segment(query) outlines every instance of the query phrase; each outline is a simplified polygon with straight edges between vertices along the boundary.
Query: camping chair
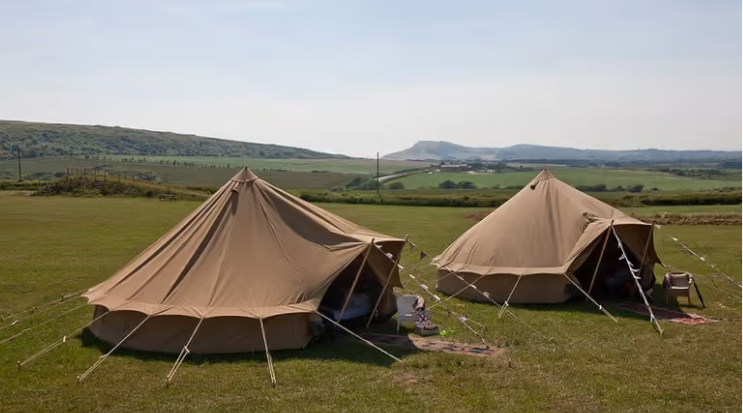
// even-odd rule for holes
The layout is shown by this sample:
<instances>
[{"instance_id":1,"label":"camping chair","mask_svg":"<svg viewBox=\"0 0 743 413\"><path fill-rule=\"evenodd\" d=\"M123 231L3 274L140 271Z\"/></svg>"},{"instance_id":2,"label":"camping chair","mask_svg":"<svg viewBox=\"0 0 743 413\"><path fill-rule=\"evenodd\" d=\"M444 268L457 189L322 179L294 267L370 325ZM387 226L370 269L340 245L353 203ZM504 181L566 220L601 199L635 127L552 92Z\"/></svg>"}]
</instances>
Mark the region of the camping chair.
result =
<instances>
[{"instance_id":1,"label":"camping chair","mask_svg":"<svg viewBox=\"0 0 743 413\"><path fill-rule=\"evenodd\" d=\"M397 316L397 330L398 334L402 323L415 323L417 319L416 311L414 311L414 307L418 301L419 297L417 295L407 294L396 298Z\"/></svg>"},{"instance_id":2,"label":"camping chair","mask_svg":"<svg viewBox=\"0 0 743 413\"><path fill-rule=\"evenodd\" d=\"M666 293L666 303L668 303L668 297L686 297L689 304L691 306L690 295L690 288L693 282L693 276L689 273L683 272L685 273L667 273L664 277L663 286Z\"/></svg>"}]
</instances>

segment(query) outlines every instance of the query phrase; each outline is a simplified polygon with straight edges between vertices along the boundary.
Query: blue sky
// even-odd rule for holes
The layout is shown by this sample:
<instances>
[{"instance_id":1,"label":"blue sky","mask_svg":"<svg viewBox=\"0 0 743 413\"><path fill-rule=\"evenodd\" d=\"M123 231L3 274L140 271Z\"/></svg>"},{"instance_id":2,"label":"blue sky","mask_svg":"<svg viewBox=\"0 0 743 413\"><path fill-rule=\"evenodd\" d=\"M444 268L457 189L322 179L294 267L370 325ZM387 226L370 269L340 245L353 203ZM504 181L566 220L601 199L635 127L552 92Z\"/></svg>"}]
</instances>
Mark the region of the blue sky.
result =
<instances>
[{"instance_id":1,"label":"blue sky","mask_svg":"<svg viewBox=\"0 0 743 413\"><path fill-rule=\"evenodd\" d=\"M594 148L741 149L741 1L709 0L454 1L254 0L22 0L0 0L0 119L114 125L183 132L240 140L284 144L359 156L398 151L420 140L445 140L465 145L497 147L523 143Z\"/></svg>"}]
</instances>

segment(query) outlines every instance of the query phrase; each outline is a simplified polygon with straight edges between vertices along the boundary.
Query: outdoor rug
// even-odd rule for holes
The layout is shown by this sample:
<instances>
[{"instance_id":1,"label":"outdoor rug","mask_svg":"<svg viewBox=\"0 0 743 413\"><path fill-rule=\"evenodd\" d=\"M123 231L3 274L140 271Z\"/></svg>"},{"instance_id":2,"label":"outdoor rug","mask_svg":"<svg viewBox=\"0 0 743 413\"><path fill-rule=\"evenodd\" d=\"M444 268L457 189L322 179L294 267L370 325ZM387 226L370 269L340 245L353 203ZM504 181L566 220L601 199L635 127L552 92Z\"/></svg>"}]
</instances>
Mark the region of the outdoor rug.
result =
<instances>
[{"instance_id":1,"label":"outdoor rug","mask_svg":"<svg viewBox=\"0 0 743 413\"><path fill-rule=\"evenodd\" d=\"M413 348L424 351L430 351L451 353L485 357L494 357L504 355L505 349L496 345L487 346L481 345L473 345L436 340L428 338L414 336L375 334L361 334L363 338L377 345L397 346L400 347Z\"/></svg>"},{"instance_id":2,"label":"outdoor rug","mask_svg":"<svg viewBox=\"0 0 743 413\"><path fill-rule=\"evenodd\" d=\"M658 320L665 320L673 322L691 325L710 323L721 321L720 320L706 317L690 313L686 313L681 311L672 310L661 307L651 306L654 314ZM616 305L623 310L630 311L635 313L649 316L649 313L644 304L631 302L623 302Z\"/></svg>"}]
</instances>

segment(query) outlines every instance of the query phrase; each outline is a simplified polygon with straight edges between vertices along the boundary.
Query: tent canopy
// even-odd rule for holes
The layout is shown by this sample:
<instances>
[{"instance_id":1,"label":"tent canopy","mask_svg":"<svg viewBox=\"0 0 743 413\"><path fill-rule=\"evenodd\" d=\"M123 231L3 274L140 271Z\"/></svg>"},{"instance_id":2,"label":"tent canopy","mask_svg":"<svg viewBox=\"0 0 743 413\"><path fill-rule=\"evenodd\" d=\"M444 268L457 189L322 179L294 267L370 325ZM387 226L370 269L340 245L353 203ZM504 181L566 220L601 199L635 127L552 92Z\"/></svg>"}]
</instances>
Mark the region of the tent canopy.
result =
<instances>
[{"instance_id":1,"label":"tent canopy","mask_svg":"<svg viewBox=\"0 0 743 413\"><path fill-rule=\"evenodd\" d=\"M346 269L353 263L358 266L361 261L359 257L369 253L363 269L383 283L391 275L390 286L400 286L398 270L385 253L399 256L404 240L371 231L304 201L258 178L245 167L191 214L111 277L83 294L92 304L124 314L134 312L147 316L182 316L198 319L208 319L220 317L266 318L285 315L310 313L316 310L335 278L351 272ZM380 248L372 247L372 239Z\"/></svg>"},{"instance_id":2,"label":"tent canopy","mask_svg":"<svg viewBox=\"0 0 743 413\"><path fill-rule=\"evenodd\" d=\"M463 234L442 253L433 260L440 269L487 277L533 275L542 277L543 283L526 288L543 289L564 289L564 283L556 283L543 277L548 275L569 276L585 261L609 229L612 222L623 242L630 252L639 259L643 254L647 238L652 230L652 226L629 216L557 179L548 170L543 170L537 177L509 200ZM659 262L651 240L643 266ZM564 293L560 292L545 301L552 301L557 296L564 297ZM538 293L532 296L539 302ZM485 283L494 281L485 279Z\"/></svg>"}]
</instances>

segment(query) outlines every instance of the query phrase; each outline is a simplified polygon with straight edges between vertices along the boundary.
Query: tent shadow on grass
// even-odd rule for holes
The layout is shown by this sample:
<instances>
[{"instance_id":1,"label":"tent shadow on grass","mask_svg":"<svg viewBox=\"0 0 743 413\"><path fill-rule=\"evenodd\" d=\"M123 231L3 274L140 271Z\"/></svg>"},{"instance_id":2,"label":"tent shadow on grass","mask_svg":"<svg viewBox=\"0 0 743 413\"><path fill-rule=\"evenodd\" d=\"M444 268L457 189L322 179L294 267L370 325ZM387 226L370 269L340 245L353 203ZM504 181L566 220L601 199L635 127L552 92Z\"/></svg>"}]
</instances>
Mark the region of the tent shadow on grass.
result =
<instances>
[{"instance_id":1,"label":"tent shadow on grass","mask_svg":"<svg viewBox=\"0 0 743 413\"><path fill-rule=\"evenodd\" d=\"M335 332L326 334L311 343L304 349L278 350L271 351L271 355L274 361L297 359L330 361L331 360L343 360L349 362L374 365L382 367L388 367L395 363L393 359L347 333L339 329ZM193 365L250 362L262 363L266 361L265 351L261 350L253 353L215 354L189 354L183 363ZM112 355L119 357L129 357L152 361L175 362L176 354L146 352L119 347ZM103 355L112 349L113 345L99 339L88 328L86 328L79 334L83 347L97 347ZM380 346L384 350L401 359L409 355L421 352L412 346ZM393 319L375 326L370 331L377 333L387 333L395 331L395 323ZM354 331L359 335L363 331Z\"/></svg>"},{"instance_id":2,"label":"tent shadow on grass","mask_svg":"<svg viewBox=\"0 0 743 413\"><path fill-rule=\"evenodd\" d=\"M545 312L590 313L604 316L604 314L592 303L583 296L578 296L565 303L559 304L509 304L509 308L513 309L518 317L518 310ZM686 304L684 298L680 303L678 299L671 297L666 304L667 293L661 284L653 284L653 301L651 305L675 311L688 312L695 309L699 309L699 301L692 291L692 305ZM608 298L597 299L597 302L618 319L626 318L647 321L649 316L640 314L620 308L617 304L630 301L645 305L640 297L637 296L633 299ZM490 305L496 310L499 308L491 304L469 299L462 297L456 297L460 300L479 304Z\"/></svg>"}]
</instances>

